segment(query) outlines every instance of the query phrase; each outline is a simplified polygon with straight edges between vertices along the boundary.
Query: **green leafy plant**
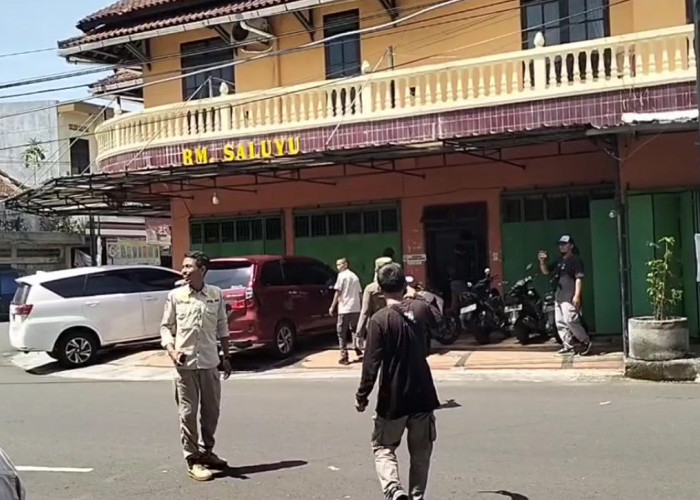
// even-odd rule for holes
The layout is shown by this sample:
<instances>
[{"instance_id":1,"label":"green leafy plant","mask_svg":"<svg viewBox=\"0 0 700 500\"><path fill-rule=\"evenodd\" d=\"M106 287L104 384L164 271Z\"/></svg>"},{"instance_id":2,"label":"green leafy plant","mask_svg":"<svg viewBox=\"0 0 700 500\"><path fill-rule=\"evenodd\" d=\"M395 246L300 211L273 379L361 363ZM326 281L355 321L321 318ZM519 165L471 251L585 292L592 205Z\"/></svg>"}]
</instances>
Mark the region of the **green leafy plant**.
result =
<instances>
[{"instance_id":1,"label":"green leafy plant","mask_svg":"<svg viewBox=\"0 0 700 500\"><path fill-rule=\"evenodd\" d=\"M674 274L673 265L673 255L675 244L675 238L671 237L663 237L658 242L649 244L654 249L658 257L646 263L649 269L647 276L647 292L653 308L654 319L661 321L669 318L669 313L682 299L682 290L676 287L679 278Z\"/></svg>"},{"instance_id":2,"label":"green leafy plant","mask_svg":"<svg viewBox=\"0 0 700 500\"><path fill-rule=\"evenodd\" d=\"M31 138L22 154L22 158L26 168L33 170L34 184L36 187L37 179L37 172L41 167L46 158L45 152L40 142L35 138Z\"/></svg>"}]
</instances>

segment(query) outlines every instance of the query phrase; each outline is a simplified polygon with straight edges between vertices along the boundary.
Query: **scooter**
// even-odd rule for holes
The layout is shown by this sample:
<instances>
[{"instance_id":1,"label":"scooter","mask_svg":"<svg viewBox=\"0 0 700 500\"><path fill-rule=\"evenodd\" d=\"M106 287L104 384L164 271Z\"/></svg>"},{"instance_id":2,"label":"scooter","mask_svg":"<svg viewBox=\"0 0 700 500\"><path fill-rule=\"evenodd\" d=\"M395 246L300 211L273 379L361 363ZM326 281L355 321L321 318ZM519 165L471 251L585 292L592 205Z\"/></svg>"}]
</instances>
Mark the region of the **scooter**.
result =
<instances>
[{"instance_id":1,"label":"scooter","mask_svg":"<svg viewBox=\"0 0 700 500\"><path fill-rule=\"evenodd\" d=\"M535 334L548 336L548 316L544 311L544 300L538 292L532 285L533 279L531 275L517 281L511 288L505 298L504 312L508 315L508 324L507 328L514 337L523 345L527 345L531 339L531 335ZM527 270L529 271L533 265L529 264Z\"/></svg>"},{"instance_id":2,"label":"scooter","mask_svg":"<svg viewBox=\"0 0 700 500\"><path fill-rule=\"evenodd\" d=\"M479 344L484 345L490 343L490 335L492 331L504 330L507 324L507 318L503 310L503 302L499 291L490 285L495 278L492 274L488 267L485 271L485 277L475 284L467 283L467 290L460 295L460 321L463 329L474 333L475 338Z\"/></svg>"},{"instance_id":3,"label":"scooter","mask_svg":"<svg viewBox=\"0 0 700 500\"><path fill-rule=\"evenodd\" d=\"M454 343L459 336L459 331L450 315L445 315L444 299L437 293L433 291L427 290L411 276L407 276L406 281L409 287L413 288L418 296L437 309L442 317L444 318L438 329L431 331L431 336L440 343L444 345L450 345Z\"/></svg>"}]
</instances>

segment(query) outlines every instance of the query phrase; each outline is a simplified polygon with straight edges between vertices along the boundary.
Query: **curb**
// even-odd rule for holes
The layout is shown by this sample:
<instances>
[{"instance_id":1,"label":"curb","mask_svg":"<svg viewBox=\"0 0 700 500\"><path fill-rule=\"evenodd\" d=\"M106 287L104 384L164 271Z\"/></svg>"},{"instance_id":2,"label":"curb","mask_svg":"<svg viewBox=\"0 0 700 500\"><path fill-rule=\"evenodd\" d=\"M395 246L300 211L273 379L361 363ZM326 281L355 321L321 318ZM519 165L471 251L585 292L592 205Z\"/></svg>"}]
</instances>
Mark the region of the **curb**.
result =
<instances>
[{"instance_id":1,"label":"curb","mask_svg":"<svg viewBox=\"0 0 700 500\"><path fill-rule=\"evenodd\" d=\"M643 380L661 382L695 382L700 372L700 359L696 358L692 358L664 361L647 361L639 360L627 357L624 361L624 375L629 378Z\"/></svg>"}]
</instances>

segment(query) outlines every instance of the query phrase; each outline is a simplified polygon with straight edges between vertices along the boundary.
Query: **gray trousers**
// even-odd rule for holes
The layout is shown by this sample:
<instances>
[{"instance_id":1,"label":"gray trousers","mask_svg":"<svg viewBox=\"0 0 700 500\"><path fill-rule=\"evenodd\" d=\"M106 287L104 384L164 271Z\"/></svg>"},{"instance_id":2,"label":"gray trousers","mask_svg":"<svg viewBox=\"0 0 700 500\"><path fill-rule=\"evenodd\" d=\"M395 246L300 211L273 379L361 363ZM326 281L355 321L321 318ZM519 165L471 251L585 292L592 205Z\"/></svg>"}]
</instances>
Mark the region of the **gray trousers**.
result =
<instances>
[{"instance_id":1,"label":"gray trousers","mask_svg":"<svg viewBox=\"0 0 700 500\"><path fill-rule=\"evenodd\" d=\"M359 317L361 313L347 313L343 314L339 314L337 318L337 332L340 352L342 359L348 359L347 338L348 333L352 333L353 345L353 349L361 349L361 342L357 335Z\"/></svg>"},{"instance_id":2,"label":"gray trousers","mask_svg":"<svg viewBox=\"0 0 700 500\"><path fill-rule=\"evenodd\" d=\"M437 437L434 412L411 415L393 420L388 420L376 415L372 441L376 470L385 498L390 499L397 490L403 490L399 476L399 468L396 454L396 450L400 444L404 431L407 430L407 440L410 457L409 488L408 494L411 500L424 500L429 473L430 463L434 443Z\"/></svg>"},{"instance_id":3,"label":"gray trousers","mask_svg":"<svg viewBox=\"0 0 700 500\"><path fill-rule=\"evenodd\" d=\"M221 389L220 375L217 367L210 369L177 369L177 374L175 378L175 398L178 408L181 438L185 460L191 458L201 453L211 452L215 444L215 433L218 423L220 411ZM201 440L199 438L197 419L200 408Z\"/></svg>"},{"instance_id":4,"label":"gray trousers","mask_svg":"<svg viewBox=\"0 0 700 500\"><path fill-rule=\"evenodd\" d=\"M555 319L558 332L564 347L573 348L573 343L575 339L582 343L587 343L591 340L581 322L581 318L580 314L572 304L567 302L556 303L555 312Z\"/></svg>"}]
</instances>

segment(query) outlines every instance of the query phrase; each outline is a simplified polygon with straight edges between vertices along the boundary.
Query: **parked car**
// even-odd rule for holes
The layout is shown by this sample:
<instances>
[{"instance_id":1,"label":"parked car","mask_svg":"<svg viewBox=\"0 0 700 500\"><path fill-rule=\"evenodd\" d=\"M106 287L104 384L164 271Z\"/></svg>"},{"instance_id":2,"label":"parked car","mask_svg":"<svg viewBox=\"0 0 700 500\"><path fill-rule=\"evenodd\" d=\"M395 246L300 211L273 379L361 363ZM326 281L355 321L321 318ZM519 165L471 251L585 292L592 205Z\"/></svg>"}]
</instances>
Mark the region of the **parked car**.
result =
<instances>
[{"instance_id":1,"label":"parked car","mask_svg":"<svg viewBox=\"0 0 700 500\"><path fill-rule=\"evenodd\" d=\"M10 308L10 340L13 347L23 352L36 351L45 351L65 367L78 367L91 363L100 348L122 344L157 339L165 303L168 293L182 277L179 273L165 268L150 266L106 266L81 268L36 274L18 279L18 286Z\"/></svg>"},{"instance_id":2,"label":"parked car","mask_svg":"<svg viewBox=\"0 0 700 500\"><path fill-rule=\"evenodd\" d=\"M229 319L230 338L234 345L265 346L271 348L279 357L287 357L294 352L299 338L319 333L327 333L334 330L336 320L328 314L333 297L336 274L330 267L315 259L303 257L261 256L213 259L205 278L205 282L222 288Z\"/></svg>"},{"instance_id":3,"label":"parked car","mask_svg":"<svg viewBox=\"0 0 700 500\"><path fill-rule=\"evenodd\" d=\"M20 271L13 269L0 269L0 322L9 321L9 312L10 304L18 286L15 280L23 275Z\"/></svg>"}]
</instances>

